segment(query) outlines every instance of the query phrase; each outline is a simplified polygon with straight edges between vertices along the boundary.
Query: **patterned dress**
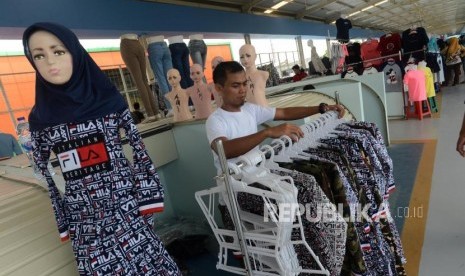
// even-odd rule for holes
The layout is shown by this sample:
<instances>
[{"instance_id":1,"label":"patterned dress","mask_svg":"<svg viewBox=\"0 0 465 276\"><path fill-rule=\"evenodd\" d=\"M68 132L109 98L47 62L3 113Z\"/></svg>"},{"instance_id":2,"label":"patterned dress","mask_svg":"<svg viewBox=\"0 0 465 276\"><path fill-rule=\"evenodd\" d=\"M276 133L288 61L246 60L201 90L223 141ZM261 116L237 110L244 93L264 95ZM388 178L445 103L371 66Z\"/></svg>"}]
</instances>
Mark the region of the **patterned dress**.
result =
<instances>
[{"instance_id":1,"label":"patterned dress","mask_svg":"<svg viewBox=\"0 0 465 276\"><path fill-rule=\"evenodd\" d=\"M46 178L60 236L63 242L70 238L80 275L180 275L179 269L152 228L152 214L163 210L163 190L157 174L128 110L118 113L109 114L104 117L75 124L71 123L58 125L33 132L34 158ZM51 151L56 154L66 183L65 193L62 197L46 167ZM119 131L123 127L133 151L133 165L128 161L124 155Z\"/></svg>"}]
</instances>

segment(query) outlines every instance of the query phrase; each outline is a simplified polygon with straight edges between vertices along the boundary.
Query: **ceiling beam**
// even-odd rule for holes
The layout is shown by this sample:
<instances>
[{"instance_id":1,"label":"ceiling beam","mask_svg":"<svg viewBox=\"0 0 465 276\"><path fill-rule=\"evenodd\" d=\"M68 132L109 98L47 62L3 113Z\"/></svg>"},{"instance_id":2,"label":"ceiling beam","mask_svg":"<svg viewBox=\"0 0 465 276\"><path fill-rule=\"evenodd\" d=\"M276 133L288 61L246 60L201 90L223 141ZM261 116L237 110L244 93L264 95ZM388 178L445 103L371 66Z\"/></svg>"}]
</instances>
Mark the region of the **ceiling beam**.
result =
<instances>
[{"instance_id":1,"label":"ceiling beam","mask_svg":"<svg viewBox=\"0 0 465 276\"><path fill-rule=\"evenodd\" d=\"M311 13L321 8L334 2L337 2L337 0L323 0L313 5L307 7L298 12L296 16L296 19L301 19L306 15Z\"/></svg>"},{"instance_id":2,"label":"ceiling beam","mask_svg":"<svg viewBox=\"0 0 465 276\"><path fill-rule=\"evenodd\" d=\"M250 3L245 4L241 6L241 8L242 12L246 13L250 13L251 9L256 5L263 1L264 0L252 0L254 1L250 1Z\"/></svg>"}]
</instances>

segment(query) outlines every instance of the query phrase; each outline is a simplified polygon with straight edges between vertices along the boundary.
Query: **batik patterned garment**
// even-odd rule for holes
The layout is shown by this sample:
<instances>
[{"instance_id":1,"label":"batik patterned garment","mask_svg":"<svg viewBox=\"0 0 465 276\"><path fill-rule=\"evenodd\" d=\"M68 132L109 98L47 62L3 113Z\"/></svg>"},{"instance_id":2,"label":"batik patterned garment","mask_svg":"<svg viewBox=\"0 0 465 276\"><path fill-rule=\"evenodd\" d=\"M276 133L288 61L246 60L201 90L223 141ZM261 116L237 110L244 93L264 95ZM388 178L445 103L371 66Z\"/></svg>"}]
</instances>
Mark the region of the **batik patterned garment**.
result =
<instances>
[{"instance_id":1,"label":"batik patterned garment","mask_svg":"<svg viewBox=\"0 0 465 276\"><path fill-rule=\"evenodd\" d=\"M293 177L295 187L298 189L298 203L308 207L311 215L303 213L301 216L304 233L304 238L320 259L321 263L330 273L330 275L340 275L341 267L344 259L347 227L346 223L340 215L336 212L335 208L312 176L295 172L284 173L280 171L273 170L272 172L278 175L284 175ZM242 211L243 210L257 215L264 216L264 203L262 197L241 192L237 196L238 203ZM305 269L317 269L316 264L307 249L300 246L295 246L300 265ZM325 216L332 218L332 221L326 222L318 221L314 222L310 219L317 216L317 207L320 203L324 210ZM294 229L292 233L292 239L302 239L298 229ZM268 190L270 189L259 183L253 183L248 186ZM272 200L271 204L276 204Z\"/></svg>"},{"instance_id":2,"label":"batik patterned garment","mask_svg":"<svg viewBox=\"0 0 465 276\"><path fill-rule=\"evenodd\" d=\"M66 240L70 237L80 275L180 275L179 269L152 228L152 213L163 210L163 190L154 166L148 155L140 136L132 120L129 110L125 109L122 113L113 113L103 117L76 124L61 124L32 132L35 145L34 158L46 177L50 195L61 239ZM57 155L66 184L65 193L61 196L46 167L51 150ZM119 132L120 128L124 128L128 140L133 150L133 165L125 158Z\"/></svg>"},{"instance_id":3,"label":"batik patterned garment","mask_svg":"<svg viewBox=\"0 0 465 276\"><path fill-rule=\"evenodd\" d=\"M388 153L382 137L381 133L377 127L368 123L364 124L358 122L351 124L341 124L335 129L340 130L346 130L349 128L353 130L356 130L367 138L370 142L378 158L382 165L383 170L388 180L388 191L391 192L395 189L395 181L393 173L393 163Z\"/></svg>"},{"instance_id":4,"label":"batik patterned garment","mask_svg":"<svg viewBox=\"0 0 465 276\"><path fill-rule=\"evenodd\" d=\"M354 223L361 248L363 253L363 257L366 267L366 271L359 271L352 261L352 267L344 267L341 275L352 275L353 272L357 275L392 275L394 267L391 254L389 254L387 245L382 238L382 235L378 235L378 230L379 226L366 220L363 216L359 216ZM369 170L359 165L354 168L352 166L353 164L351 158L347 159L347 150L343 145L348 146L346 141L334 138L326 141L331 143L330 148L309 148L306 152L323 157L337 163L341 167L341 171L345 174L346 178L351 180L357 187L356 189L359 193L359 201L362 207L371 202L368 212L369 216L377 214L373 207L374 196L370 199L368 196L373 190L366 188L370 185L374 185L374 180Z\"/></svg>"},{"instance_id":5,"label":"batik patterned garment","mask_svg":"<svg viewBox=\"0 0 465 276\"><path fill-rule=\"evenodd\" d=\"M295 171L291 171L287 172L278 170L271 170L272 173L283 176L290 176L294 180L294 184L298 190L298 203L305 207L305 212L301 217L304 230L304 238L310 246L325 268L327 268L331 275L340 275L346 249L347 224L339 214L335 211L334 206L323 192L313 176ZM317 268L314 263L313 259L306 249L301 246L297 246L296 251L298 255L300 265L304 268ZM299 231L293 231L293 239L302 239Z\"/></svg>"}]
</instances>

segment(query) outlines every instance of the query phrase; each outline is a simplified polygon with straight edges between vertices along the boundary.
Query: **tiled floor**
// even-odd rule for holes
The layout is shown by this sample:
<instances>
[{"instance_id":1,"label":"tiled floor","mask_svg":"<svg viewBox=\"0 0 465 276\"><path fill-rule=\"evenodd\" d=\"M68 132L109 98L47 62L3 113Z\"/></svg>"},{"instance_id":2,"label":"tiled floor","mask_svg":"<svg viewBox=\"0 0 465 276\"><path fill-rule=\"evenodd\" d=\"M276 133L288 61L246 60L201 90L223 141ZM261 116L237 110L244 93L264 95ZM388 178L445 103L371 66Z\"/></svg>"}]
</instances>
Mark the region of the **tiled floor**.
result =
<instances>
[{"instance_id":1,"label":"tiled floor","mask_svg":"<svg viewBox=\"0 0 465 276\"><path fill-rule=\"evenodd\" d=\"M465 276L465 199L465 173L465 159L461 158L455 150L457 138L464 112L465 85L458 86L442 88L442 109L440 119L426 118L421 121L415 119L390 121L390 135L392 140L408 140L437 139L435 161L433 171L429 210L427 217L426 230L423 246L421 253L419 276L436 276L440 275L451 276ZM411 236L412 241L419 238L414 235Z\"/></svg>"}]
</instances>

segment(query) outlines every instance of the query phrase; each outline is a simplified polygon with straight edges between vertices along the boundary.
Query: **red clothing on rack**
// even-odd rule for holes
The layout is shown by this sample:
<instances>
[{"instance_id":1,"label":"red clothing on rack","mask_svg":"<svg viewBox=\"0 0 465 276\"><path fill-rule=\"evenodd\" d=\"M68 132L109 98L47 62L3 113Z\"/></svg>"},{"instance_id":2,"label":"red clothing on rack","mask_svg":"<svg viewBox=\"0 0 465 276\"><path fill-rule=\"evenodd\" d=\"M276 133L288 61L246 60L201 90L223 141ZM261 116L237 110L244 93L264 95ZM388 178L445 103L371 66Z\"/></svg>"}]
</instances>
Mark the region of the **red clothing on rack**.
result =
<instances>
[{"instance_id":1,"label":"red clothing on rack","mask_svg":"<svg viewBox=\"0 0 465 276\"><path fill-rule=\"evenodd\" d=\"M372 61L366 62L364 62L364 67L366 67L367 63L371 63L376 67L380 66L382 63L382 59L372 60L370 59L374 59L379 58L381 57L381 53L378 49L379 42L375 39L371 39L371 40L366 41L361 44L361 55L363 60L370 60Z\"/></svg>"},{"instance_id":2,"label":"red clothing on rack","mask_svg":"<svg viewBox=\"0 0 465 276\"><path fill-rule=\"evenodd\" d=\"M378 45L378 50L380 51L381 55L382 56L386 56L396 54L398 54L401 49L401 37L399 33L389 33L380 37L380 41ZM394 56L396 57L392 57L397 61L399 61L399 56Z\"/></svg>"}]
</instances>

